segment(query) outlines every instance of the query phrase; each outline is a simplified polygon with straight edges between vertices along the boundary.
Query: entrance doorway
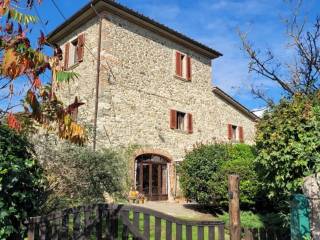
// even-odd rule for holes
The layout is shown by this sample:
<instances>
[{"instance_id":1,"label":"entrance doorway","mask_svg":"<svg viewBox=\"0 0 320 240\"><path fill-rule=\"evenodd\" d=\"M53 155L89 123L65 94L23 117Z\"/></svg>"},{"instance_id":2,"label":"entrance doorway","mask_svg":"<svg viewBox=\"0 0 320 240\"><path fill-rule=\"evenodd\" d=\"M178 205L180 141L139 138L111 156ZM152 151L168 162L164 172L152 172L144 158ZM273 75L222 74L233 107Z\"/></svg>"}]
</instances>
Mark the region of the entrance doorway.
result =
<instances>
[{"instance_id":1,"label":"entrance doorway","mask_svg":"<svg viewBox=\"0 0 320 240\"><path fill-rule=\"evenodd\" d=\"M139 192L144 194L147 198L147 199L152 201L167 200L168 198L168 174L167 165L168 161L164 157L150 154L145 154L147 155L142 155L136 158L136 188Z\"/></svg>"}]
</instances>

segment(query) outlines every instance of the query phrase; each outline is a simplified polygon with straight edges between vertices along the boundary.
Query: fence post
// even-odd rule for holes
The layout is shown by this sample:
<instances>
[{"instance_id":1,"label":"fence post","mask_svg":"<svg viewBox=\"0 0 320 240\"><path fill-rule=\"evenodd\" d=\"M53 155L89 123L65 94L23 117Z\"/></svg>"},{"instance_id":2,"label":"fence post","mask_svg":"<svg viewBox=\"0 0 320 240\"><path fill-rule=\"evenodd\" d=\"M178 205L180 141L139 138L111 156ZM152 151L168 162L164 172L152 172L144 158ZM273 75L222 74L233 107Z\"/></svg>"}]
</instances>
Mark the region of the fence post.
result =
<instances>
[{"instance_id":1,"label":"fence post","mask_svg":"<svg viewBox=\"0 0 320 240\"><path fill-rule=\"evenodd\" d=\"M229 175L228 178L229 198L229 210L230 230L230 240L240 240L241 238L241 231L240 216L239 195L239 185L240 179L239 175Z\"/></svg>"}]
</instances>

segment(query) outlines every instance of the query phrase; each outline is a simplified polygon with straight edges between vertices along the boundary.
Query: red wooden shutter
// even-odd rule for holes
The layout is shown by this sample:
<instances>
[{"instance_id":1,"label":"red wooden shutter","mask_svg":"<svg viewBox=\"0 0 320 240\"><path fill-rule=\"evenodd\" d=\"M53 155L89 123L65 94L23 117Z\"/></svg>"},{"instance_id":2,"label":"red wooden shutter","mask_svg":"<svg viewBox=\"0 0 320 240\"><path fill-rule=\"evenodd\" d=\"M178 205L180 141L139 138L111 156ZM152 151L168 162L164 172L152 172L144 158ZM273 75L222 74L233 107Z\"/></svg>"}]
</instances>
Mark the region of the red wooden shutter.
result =
<instances>
[{"instance_id":1,"label":"red wooden shutter","mask_svg":"<svg viewBox=\"0 0 320 240\"><path fill-rule=\"evenodd\" d=\"M232 129L232 125L230 124L228 124L228 139L231 140L233 136L232 131L233 133Z\"/></svg>"},{"instance_id":2,"label":"red wooden shutter","mask_svg":"<svg viewBox=\"0 0 320 240\"><path fill-rule=\"evenodd\" d=\"M192 69L191 62L191 58L189 55L187 58L187 80L191 81L192 75Z\"/></svg>"},{"instance_id":3,"label":"red wooden shutter","mask_svg":"<svg viewBox=\"0 0 320 240\"><path fill-rule=\"evenodd\" d=\"M77 52L78 62L82 62L83 61L84 53L85 36L84 34L80 34L82 35L79 35L78 39Z\"/></svg>"},{"instance_id":4,"label":"red wooden shutter","mask_svg":"<svg viewBox=\"0 0 320 240\"><path fill-rule=\"evenodd\" d=\"M182 77L182 67L181 54L180 52L176 52L176 75Z\"/></svg>"},{"instance_id":5,"label":"red wooden shutter","mask_svg":"<svg viewBox=\"0 0 320 240\"><path fill-rule=\"evenodd\" d=\"M188 127L188 133L191 134L193 133L193 119L192 114L188 113L187 115Z\"/></svg>"},{"instance_id":6,"label":"red wooden shutter","mask_svg":"<svg viewBox=\"0 0 320 240\"><path fill-rule=\"evenodd\" d=\"M174 110L170 110L170 128L173 129L177 129L177 112Z\"/></svg>"},{"instance_id":7,"label":"red wooden shutter","mask_svg":"<svg viewBox=\"0 0 320 240\"><path fill-rule=\"evenodd\" d=\"M244 133L243 128L241 125L239 128L239 139L242 144L244 141Z\"/></svg>"},{"instance_id":8,"label":"red wooden shutter","mask_svg":"<svg viewBox=\"0 0 320 240\"><path fill-rule=\"evenodd\" d=\"M68 69L69 57L69 53L70 43L66 43L65 46L65 52L64 57L65 55L64 60L64 68L65 70Z\"/></svg>"}]
</instances>

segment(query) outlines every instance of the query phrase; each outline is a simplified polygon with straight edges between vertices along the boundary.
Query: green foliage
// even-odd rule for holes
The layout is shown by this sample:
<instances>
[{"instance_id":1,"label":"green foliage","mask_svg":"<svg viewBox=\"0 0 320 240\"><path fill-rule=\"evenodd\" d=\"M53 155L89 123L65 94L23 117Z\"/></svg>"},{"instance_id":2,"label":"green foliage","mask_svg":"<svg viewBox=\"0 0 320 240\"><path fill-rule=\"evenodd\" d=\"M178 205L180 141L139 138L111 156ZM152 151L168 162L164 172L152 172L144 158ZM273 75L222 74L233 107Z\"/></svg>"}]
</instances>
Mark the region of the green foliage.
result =
<instances>
[{"instance_id":1,"label":"green foliage","mask_svg":"<svg viewBox=\"0 0 320 240\"><path fill-rule=\"evenodd\" d=\"M256 162L259 175L263 184L264 189L269 197L279 205L280 202L285 202L292 193L297 193L301 192L301 188L304 177L319 171L320 147L320 106L319 102L320 98L319 94L308 97L297 94L290 100L283 99L279 105L275 106L268 112L264 116L257 126L257 135L256 140L258 155Z\"/></svg>"},{"instance_id":2,"label":"green foliage","mask_svg":"<svg viewBox=\"0 0 320 240\"><path fill-rule=\"evenodd\" d=\"M75 72L59 71L56 74L56 78L57 82L61 83L62 82L69 82L71 80L75 80L79 78L80 76L81 75Z\"/></svg>"},{"instance_id":3,"label":"green foliage","mask_svg":"<svg viewBox=\"0 0 320 240\"><path fill-rule=\"evenodd\" d=\"M112 199L116 200L124 198L124 195L128 188L127 183L128 166L126 161L119 152L109 149L105 149L94 151L88 147L82 147L70 144L66 142L62 144L57 144L51 141L47 142L39 142L37 152L44 168L47 172L47 177L52 191L46 204L45 212L53 210L81 205L105 202L107 197L109 202Z\"/></svg>"},{"instance_id":4,"label":"green foliage","mask_svg":"<svg viewBox=\"0 0 320 240\"><path fill-rule=\"evenodd\" d=\"M258 184L257 177L255 173L253 163L255 156L255 152L253 148L244 144L231 145L225 144L213 144L211 145L200 145L186 155L185 159L181 164L178 170L180 178L181 187L186 198L194 200L201 204L213 204L222 207L226 207L228 203L228 186L227 179L229 174L239 174L241 178L240 188L241 192L240 198L242 207L249 208L253 207L258 189Z\"/></svg>"},{"instance_id":5,"label":"green foliage","mask_svg":"<svg viewBox=\"0 0 320 240\"><path fill-rule=\"evenodd\" d=\"M23 223L27 218L36 214L38 209L43 202L45 195L45 187L42 169L38 165L36 160L32 156L32 147L28 142L25 137L19 135L14 131L9 129L3 125L0 125L0 239L21 239L24 233Z\"/></svg>"},{"instance_id":6,"label":"green foliage","mask_svg":"<svg viewBox=\"0 0 320 240\"><path fill-rule=\"evenodd\" d=\"M255 170L255 165L253 164L256 157L256 152L254 147L245 144L227 145L228 155L229 157L227 161L222 164L220 175L225 176L223 185L227 188L227 176L231 174L238 174L241 180L240 183L240 200L242 209L249 209L254 207L256 203L256 197L257 197L260 185L259 184L258 177ZM224 194L224 205L227 206L228 202L228 198Z\"/></svg>"},{"instance_id":7,"label":"green foliage","mask_svg":"<svg viewBox=\"0 0 320 240\"><path fill-rule=\"evenodd\" d=\"M241 211L240 213L241 225L242 228L255 229L264 229L274 234L278 234L276 235L280 237L277 239L288 239L289 233L289 227L287 224L287 219L282 214L274 213L260 214L254 213L250 211ZM223 214L218 216L219 219L225 222L226 226L229 226L229 215L227 212L223 212Z\"/></svg>"}]
</instances>

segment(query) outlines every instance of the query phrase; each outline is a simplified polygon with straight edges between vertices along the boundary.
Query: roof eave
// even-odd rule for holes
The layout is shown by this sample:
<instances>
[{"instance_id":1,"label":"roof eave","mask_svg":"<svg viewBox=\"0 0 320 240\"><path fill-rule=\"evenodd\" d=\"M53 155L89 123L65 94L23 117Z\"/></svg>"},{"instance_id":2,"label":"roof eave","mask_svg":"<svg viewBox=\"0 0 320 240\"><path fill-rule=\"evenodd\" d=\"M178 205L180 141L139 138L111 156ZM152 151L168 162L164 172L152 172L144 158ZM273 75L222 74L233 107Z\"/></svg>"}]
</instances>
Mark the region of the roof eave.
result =
<instances>
[{"instance_id":1,"label":"roof eave","mask_svg":"<svg viewBox=\"0 0 320 240\"><path fill-rule=\"evenodd\" d=\"M258 122L260 119L260 117L259 117L253 113L247 108L240 103L225 92L221 89L215 86L215 87L212 88L212 92L215 93L226 101L238 110L245 114L248 117L252 120L256 122Z\"/></svg>"},{"instance_id":2,"label":"roof eave","mask_svg":"<svg viewBox=\"0 0 320 240\"><path fill-rule=\"evenodd\" d=\"M95 10L101 13L105 11L114 13L118 15L126 18L131 21L159 34L174 41L179 43L212 59L218 58L223 55L221 53L202 44L190 38L151 19L132 10L113 1L109 0L95 0L91 3L86 5L80 10L68 19L49 34L47 38L49 43L53 44L59 41L70 33L69 28L73 29L82 25L82 24L96 16L95 12L90 5L94 6Z\"/></svg>"}]
</instances>

